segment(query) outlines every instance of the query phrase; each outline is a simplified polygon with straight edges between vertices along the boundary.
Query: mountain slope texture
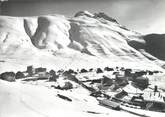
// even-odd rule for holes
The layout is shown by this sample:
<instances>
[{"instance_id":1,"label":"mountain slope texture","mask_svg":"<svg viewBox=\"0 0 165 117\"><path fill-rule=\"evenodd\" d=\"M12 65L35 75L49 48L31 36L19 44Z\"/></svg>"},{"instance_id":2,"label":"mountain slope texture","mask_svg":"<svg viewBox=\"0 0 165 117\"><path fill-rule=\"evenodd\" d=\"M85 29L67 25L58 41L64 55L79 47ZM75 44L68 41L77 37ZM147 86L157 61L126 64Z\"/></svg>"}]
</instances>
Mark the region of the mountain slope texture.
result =
<instances>
[{"instance_id":1,"label":"mountain slope texture","mask_svg":"<svg viewBox=\"0 0 165 117\"><path fill-rule=\"evenodd\" d=\"M165 56L160 53L159 55L156 50L160 49L164 50L163 46L159 47L154 45L157 42L163 42L159 39L154 41L154 35L148 36L143 36L139 33L132 31L121 25L114 19L110 17L103 13L98 13L92 14L86 11L82 11L77 13L74 17L70 18L60 15L35 16L33 17L20 17L0 16L0 68L1 72L8 70L20 70L28 65L40 66L45 67L56 69L80 68L109 66L119 66L139 68L143 67L143 69L161 69L162 61L156 58L164 60Z\"/></svg>"}]
</instances>

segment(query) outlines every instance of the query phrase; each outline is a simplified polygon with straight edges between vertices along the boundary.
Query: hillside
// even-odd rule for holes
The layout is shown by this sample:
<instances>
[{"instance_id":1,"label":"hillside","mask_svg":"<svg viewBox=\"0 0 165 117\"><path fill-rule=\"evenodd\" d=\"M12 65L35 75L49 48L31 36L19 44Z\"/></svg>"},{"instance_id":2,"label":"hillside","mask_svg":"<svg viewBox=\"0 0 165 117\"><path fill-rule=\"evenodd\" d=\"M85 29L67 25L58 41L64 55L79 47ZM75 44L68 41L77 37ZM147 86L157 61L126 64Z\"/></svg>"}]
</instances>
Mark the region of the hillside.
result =
<instances>
[{"instance_id":1,"label":"hillside","mask_svg":"<svg viewBox=\"0 0 165 117\"><path fill-rule=\"evenodd\" d=\"M144 40L146 41L146 47L145 47L147 52L152 54L154 56L158 58L158 59L165 60L165 52L164 54L165 48L164 46L165 42L165 34L151 34L144 36Z\"/></svg>"},{"instance_id":2,"label":"hillside","mask_svg":"<svg viewBox=\"0 0 165 117\"><path fill-rule=\"evenodd\" d=\"M7 70L14 70L25 69L26 65L43 66L49 68L59 69L64 68L62 69L74 68L106 66L108 65L113 66L122 66L145 69L162 69L151 60L150 60L139 51L134 46L130 47L130 42L146 43L143 39L139 39L143 36L136 32L132 31L121 25L114 19L110 17L103 13L98 13L92 14L86 11L78 12L74 17L70 18L60 15L34 16L36 17L20 17L0 16L0 66L1 72ZM143 68L140 67L143 65Z\"/></svg>"},{"instance_id":3,"label":"hillside","mask_svg":"<svg viewBox=\"0 0 165 117\"><path fill-rule=\"evenodd\" d=\"M100 106L98 101L97 101L95 97L89 96L90 92L79 85L72 82L73 85L74 83L74 88L69 90L63 90L55 89L50 85L54 85L57 83L55 82L49 82L41 80L26 82L19 82L21 81L13 82L9 82L2 80L0 80L0 96L1 94L0 101L0 115L3 117L23 117L21 116L28 117L49 117L56 116L65 117L70 116L77 117L75 116L84 117L110 117L108 116L115 117L119 117L122 113L122 117L139 117L139 115L146 117L156 117L154 116L164 117L164 113L156 112L140 109L129 108L125 107L125 109L126 109L132 112L133 113L122 111L118 111ZM71 101L61 98L58 96L59 94L68 97ZM60 82L62 82L61 78L60 80L59 78ZM140 114L138 115L134 114L136 113Z\"/></svg>"},{"instance_id":4,"label":"hillside","mask_svg":"<svg viewBox=\"0 0 165 117\"><path fill-rule=\"evenodd\" d=\"M165 63L164 64L165 57L164 50L165 52L165 48L164 46L165 42L164 38L165 40L165 35L163 34L149 34L147 35L141 36L139 39L139 40L132 40L128 42L129 45L134 48L141 52L141 53L149 59L153 61L157 61L158 64L163 67ZM139 41L140 39L142 41Z\"/></svg>"}]
</instances>

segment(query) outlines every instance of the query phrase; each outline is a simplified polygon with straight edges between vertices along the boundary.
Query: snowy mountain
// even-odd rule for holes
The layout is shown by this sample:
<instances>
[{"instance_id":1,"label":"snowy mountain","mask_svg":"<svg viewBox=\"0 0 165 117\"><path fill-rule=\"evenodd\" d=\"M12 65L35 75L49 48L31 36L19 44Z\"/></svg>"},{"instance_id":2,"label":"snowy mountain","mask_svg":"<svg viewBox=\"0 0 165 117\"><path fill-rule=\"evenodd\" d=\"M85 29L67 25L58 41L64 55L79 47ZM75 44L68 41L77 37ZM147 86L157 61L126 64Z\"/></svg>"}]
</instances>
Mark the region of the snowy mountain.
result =
<instances>
[{"instance_id":1,"label":"snowy mountain","mask_svg":"<svg viewBox=\"0 0 165 117\"><path fill-rule=\"evenodd\" d=\"M144 36L139 33L130 30L119 24L119 22L103 13L97 13L93 14L86 11L80 11L73 17L67 17L60 15L54 15L27 17L20 17L0 16L0 72L1 76L0 83L0 117L44 117L58 116L63 117L69 116L76 117L119 117L122 113L122 117L156 117L154 116L164 117L164 113L165 103L158 102L150 103L150 101L164 101L165 97L164 76L164 72L159 72L159 70L163 71L163 66L165 58L164 53L164 35L157 35L153 34ZM140 98L143 93L145 99L150 100L144 104L133 103L132 99L138 95ZM12 82L6 82L4 77L12 78L12 73L6 71L14 71L16 74L16 80L13 76ZM24 72L28 65L32 65L37 69L32 70ZM90 72L83 73L79 68L91 68ZM116 96L124 92L128 94L121 98ZM108 99L109 101L103 104L100 98ZM114 108L115 104L120 105L120 110ZM78 70L74 74L69 73L74 69ZM11 75L2 75L1 72L6 72ZM159 108L155 110L151 110L154 105ZM57 72L54 72L60 68L65 69ZM98 67L105 67L104 71ZM132 68L130 69L124 69L119 67ZM146 89L141 89L144 85ZM112 100L114 96L116 100L117 101ZM35 70L35 74L31 73ZM144 69L140 71L137 69ZM108 102L109 107L106 106ZM19 69L21 72L17 72ZM145 103L143 101L139 103ZM50 71L49 69L54 69ZM71 69L67 71L66 69Z\"/></svg>"},{"instance_id":2,"label":"snowy mountain","mask_svg":"<svg viewBox=\"0 0 165 117\"><path fill-rule=\"evenodd\" d=\"M74 17L69 18L61 15L49 15L45 16L25 17L20 17L0 16L0 66L1 72L7 70L16 70L24 68L28 65L41 66L57 69L64 68L62 69L74 68L106 66L124 66L129 67L140 68L143 64L143 69L162 69L155 63L159 63L157 58L151 55L152 53L145 49L141 49L147 45L149 48L147 39L140 34L134 31L132 31L121 25L114 19L110 17L103 13L98 13L92 14L87 11L82 11L77 13Z\"/></svg>"}]
</instances>

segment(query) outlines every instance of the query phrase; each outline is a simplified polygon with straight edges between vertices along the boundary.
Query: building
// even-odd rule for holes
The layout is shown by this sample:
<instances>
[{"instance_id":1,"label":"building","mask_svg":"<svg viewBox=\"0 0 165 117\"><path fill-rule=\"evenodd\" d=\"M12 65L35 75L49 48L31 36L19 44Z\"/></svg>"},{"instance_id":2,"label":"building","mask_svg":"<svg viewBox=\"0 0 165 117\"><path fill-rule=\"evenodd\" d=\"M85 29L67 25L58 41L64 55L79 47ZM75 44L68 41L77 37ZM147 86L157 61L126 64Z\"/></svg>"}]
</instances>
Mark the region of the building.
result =
<instances>
[{"instance_id":1,"label":"building","mask_svg":"<svg viewBox=\"0 0 165 117\"><path fill-rule=\"evenodd\" d=\"M40 72L46 72L48 70L45 68L40 67L35 69L35 74L36 74Z\"/></svg>"},{"instance_id":2,"label":"building","mask_svg":"<svg viewBox=\"0 0 165 117\"><path fill-rule=\"evenodd\" d=\"M32 65L31 66L27 66L27 70L26 71L28 74L28 76L32 76L34 73L34 69Z\"/></svg>"}]
</instances>

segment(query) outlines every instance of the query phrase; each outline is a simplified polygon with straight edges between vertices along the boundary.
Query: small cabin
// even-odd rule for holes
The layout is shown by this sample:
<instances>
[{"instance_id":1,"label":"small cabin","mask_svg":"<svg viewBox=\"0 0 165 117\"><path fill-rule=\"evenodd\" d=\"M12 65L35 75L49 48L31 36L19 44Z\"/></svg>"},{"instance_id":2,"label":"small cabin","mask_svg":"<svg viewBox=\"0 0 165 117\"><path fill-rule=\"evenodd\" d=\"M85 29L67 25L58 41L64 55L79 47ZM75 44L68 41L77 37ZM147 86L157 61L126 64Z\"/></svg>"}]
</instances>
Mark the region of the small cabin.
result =
<instances>
[{"instance_id":1,"label":"small cabin","mask_svg":"<svg viewBox=\"0 0 165 117\"><path fill-rule=\"evenodd\" d=\"M99 101L100 105L102 105L116 110L120 110L120 103L115 102L107 99L104 99Z\"/></svg>"},{"instance_id":2,"label":"small cabin","mask_svg":"<svg viewBox=\"0 0 165 117\"><path fill-rule=\"evenodd\" d=\"M106 67L105 66L104 71L114 71L114 69L112 68Z\"/></svg>"},{"instance_id":3,"label":"small cabin","mask_svg":"<svg viewBox=\"0 0 165 117\"><path fill-rule=\"evenodd\" d=\"M101 68L97 68L96 71L96 73L103 73L103 70Z\"/></svg>"}]
</instances>

